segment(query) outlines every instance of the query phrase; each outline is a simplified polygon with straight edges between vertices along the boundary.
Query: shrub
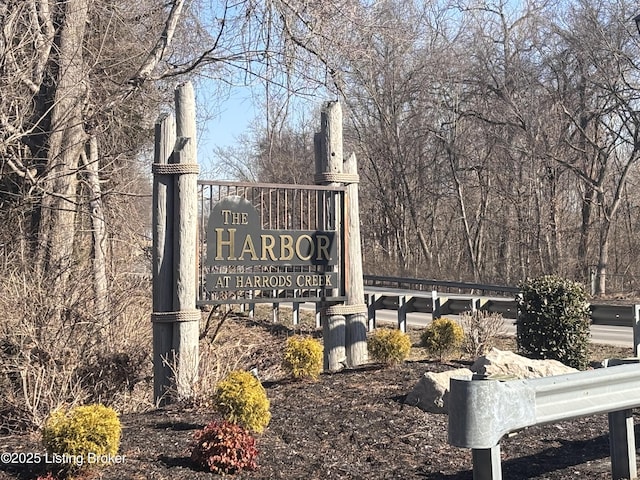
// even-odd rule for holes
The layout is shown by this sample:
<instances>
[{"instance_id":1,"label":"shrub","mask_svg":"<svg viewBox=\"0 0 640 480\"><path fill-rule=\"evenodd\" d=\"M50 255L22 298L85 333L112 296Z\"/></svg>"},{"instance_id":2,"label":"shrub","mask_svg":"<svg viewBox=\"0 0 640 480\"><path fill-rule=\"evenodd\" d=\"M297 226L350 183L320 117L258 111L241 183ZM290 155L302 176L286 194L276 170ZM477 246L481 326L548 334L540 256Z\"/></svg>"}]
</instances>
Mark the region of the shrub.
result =
<instances>
[{"instance_id":1,"label":"shrub","mask_svg":"<svg viewBox=\"0 0 640 480\"><path fill-rule=\"evenodd\" d=\"M462 341L462 351L474 359L485 354L493 348L496 338L505 333L505 321L501 314L498 314L480 311L466 312L460 316L460 323L463 329L464 333Z\"/></svg>"},{"instance_id":2,"label":"shrub","mask_svg":"<svg viewBox=\"0 0 640 480\"><path fill-rule=\"evenodd\" d=\"M46 421L42 434L44 446L49 454L54 454L70 456L79 459L75 465L63 465L66 467L77 468L88 465L93 466L99 466L100 462L93 461L104 455L116 455L119 447L121 432L121 425L117 413L112 409L99 404L80 406L67 411L61 409L54 411ZM90 459L89 454L93 454L97 456Z\"/></svg>"},{"instance_id":3,"label":"shrub","mask_svg":"<svg viewBox=\"0 0 640 480\"><path fill-rule=\"evenodd\" d=\"M225 421L221 422L212 422L203 429L197 432L195 436L195 444L190 457L200 468L207 469L214 473L225 474L232 474L245 469L253 470L257 467L256 460L258 452L255 446L255 439L250 435L249 431L237 425Z\"/></svg>"},{"instance_id":4,"label":"shrub","mask_svg":"<svg viewBox=\"0 0 640 480\"><path fill-rule=\"evenodd\" d=\"M269 411L270 404L264 388L258 379L248 372L244 371L233 371L217 384L214 399L214 404L217 409L229 422L238 424L252 431L261 433L269 422L271 415Z\"/></svg>"},{"instance_id":5,"label":"shrub","mask_svg":"<svg viewBox=\"0 0 640 480\"><path fill-rule=\"evenodd\" d=\"M427 351L431 355L437 355L441 361L444 359L445 355L449 354L460 346L464 336L464 332L461 326L453 320L446 318L439 318L434 320L426 327L421 336L421 344Z\"/></svg>"},{"instance_id":6,"label":"shrub","mask_svg":"<svg viewBox=\"0 0 640 480\"><path fill-rule=\"evenodd\" d=\"M323 368L323 346L319 341L310 337L293 336L287 340L284 353L283 364L283 368L295 378L306 378L317 379Z\"/></svg>"},{"instance_id":7,"label":"shrub","mask_svg":"<svg viewBox=\"0 0 640 480\"><path fill-rule=\"evenodd\" d=\"M372 359L378 362L390 365L396 364L402 362L408 357L411 347L411 342L408 335L397 329L376 329L367 339L367 345L369 353Z\"/></svg>"},{"instance_id":8,"label":"shrub","mask_svg":"<svg viewBox=\"0 0 640 480\"><path fill-rule=\"evenodd\" d=\"M554 359L574 368L583 369L588 365L587 351L589 335L589 306L585 289L581 284L555 276L545 276L535 279L530 279L521 283L522 295L517 297L519 311L517 341L520 352L529 357L539 359Z\"/></svg>"},{"instance_id":9,"label":"shrub","mask_svg":"<svg viewBox=\"0 0 640 480\"><path fill-rule=\"evenodd\" d=\"M40 475L35 479L38 480L58 480L56 476L55 476L50 472L46 472L48 473L44 476Z\"/></svg>"},{"instance_id":10,"label":"shrub","mask_svg":"<svg viewBox=\"0 0 640 480\"><path fill-rule=\"evenodd\" d=\"M132 393L136 385L144 381L145 375L145 365L148 361L148 353L143 349L132 350L128 351L113 352L98 352L95 357L80 366L77 370L77 374L85 391L89 393L89 401L111 405L124 395Z\"/></svg>"}]
</instances>

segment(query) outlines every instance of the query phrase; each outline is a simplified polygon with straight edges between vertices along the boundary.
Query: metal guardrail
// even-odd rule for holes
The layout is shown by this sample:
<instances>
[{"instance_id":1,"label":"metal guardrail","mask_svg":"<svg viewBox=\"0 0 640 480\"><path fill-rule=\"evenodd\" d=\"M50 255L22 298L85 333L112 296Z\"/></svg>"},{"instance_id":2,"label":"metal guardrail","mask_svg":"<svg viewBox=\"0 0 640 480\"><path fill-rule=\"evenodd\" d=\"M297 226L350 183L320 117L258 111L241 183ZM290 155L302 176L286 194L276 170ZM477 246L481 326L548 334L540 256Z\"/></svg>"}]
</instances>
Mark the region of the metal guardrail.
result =
<instances>
[{"instance_id":1,"label":"metal guardrail","mask_svg":"<svg viewBox=\"0 0 640 480\"><path fill-rule=\"evenodd\" d=\"M377 310L396 310L398 314L398 328L406 332L406 314L411 312L430 313L435 319L444 315L456 315L477 310L500 314L506 319L518 320L518 310L515 296L520 290L516 287L511 287L454 282L440 282L425 280L390 277L365 276L369 284L375 283L377 287L388 287L390 292L366 292L365 296L368 307L369 330L375 328ZM640 305L590 304L590 317L592 325L620 326L633 328L633 342L635 354L640 355ZM496 291L501 288L503 293L513 293L513 298L491 298L471 294L467 295L443 296L434 289L427 292L418 288L435 287L436 283L448 285L450 288L483 291ZM399 289L406 290L413 285L416 289L414 294L395 293L391 290Z\"/></svg>"},{"instance_id":2,"label":"metal guardrail","mask_svg":"<svg viewBox=\"0 0 640 480\"><path fill-rule=\"evenodd\" d=\"M455 291L458 293L469 292L478 292L483 294L494 293L517 293L521 290L517 287L511 286L485 284L427 279L420 279L405 277L377 276L372 275L363 275L365 286L384 287L389 287L399 289L407 288L411 290L426 291L438 290L442 292L451 293Z\"/></svg>"},{"instance_id":3,"label":"metal guardrail","mask_svg":"<svg viewBox=\"0 0 640 480\"><path fill-rule=\"evenodd\" d=\"M506 434L531 426L558 422L562 420L604 413L608 413L613 480L632 479L637 478L634 425L631 409L640 407L640 366L636 363L583 372L526 380L514 380L508 381L451 379L449 398L449 424L448 431L449 443L455 446L472 449L474 480L502 480L499 440Z\"/></svg>"}]
</instances>

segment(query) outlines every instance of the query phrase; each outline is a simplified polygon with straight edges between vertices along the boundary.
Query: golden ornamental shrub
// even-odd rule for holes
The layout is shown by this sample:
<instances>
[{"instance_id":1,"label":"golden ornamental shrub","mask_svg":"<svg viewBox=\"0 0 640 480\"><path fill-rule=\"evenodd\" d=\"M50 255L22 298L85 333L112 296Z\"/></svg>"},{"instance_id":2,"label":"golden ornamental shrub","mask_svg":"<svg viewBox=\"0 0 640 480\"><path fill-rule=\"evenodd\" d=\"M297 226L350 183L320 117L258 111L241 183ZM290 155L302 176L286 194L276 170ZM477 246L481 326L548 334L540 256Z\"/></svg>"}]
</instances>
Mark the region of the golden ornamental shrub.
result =
<instances>
[{"instance_id":1,"label":"golden ornamental shrub","mask_svg":"<svg viewBox=\"0 0 640 480\"><path fill-rule=\"evenodd\" d=\"M253 432L261 433L270 421L271 415L269 410L270 404L264 388L258 379L250 373L245 371L233 371L217 384L213 400L216 408L224 417L228 421L244 427Z\"/></svg>"},{"instance_id":2,"label":"golden ornamental shrub","mask_svg":"<svg viewBox=\"0 0 640 480\"><path fill-rule=\"evenodd\" d=\"M317 379L322 371L323 367L323 345L317 340L311 337L293 336L287 339L284 353L283 364L283 368L295 378L299 379L304 378Z\"/></svg>"},{"instance_id":3,"label":"golden ornamental shrub","mask_svg":"<svg viewBox=\"0 0 640 480\"><path fill-rule=\"evenodd\" d=\"M111 408L98 404L79 406L66 411L61 408L53 412L46 421L42 432L43 444L48 453L52 455L58 455L65 459L65 468L76 468L101 466L109 462L108 458L117 455L121 434L121 425L118 414ZM67 462L71 458L74 462Z\"/></svg>"},{"instance_id":4,"label":"golden ornamental shrub","mask_svg":"<svg viewBox=\"0 0 640 480\"><path fill-rule=\"evenodd\" d=\"M369 355L374 361L386 364L391 365L403 362L409 355L411 348L411 341L408 335L397 329L386 329L378 329L371 333L367 339L367 344Z\"/></svg>"},{"instance_id":5,"label":"golden ornamental shrub","mask_svg":"<svg viewBox=\"0 0 640 480\"><path fill-rule=\"evenodd\" d=\"M421 336L421 344L426 349L429 354L438 356L441 362L447 354L448 354L459 348L464 337L464 330L459 324L452 320L447 318L439 318L432 321L425 329Z\"/></svg>"}]
</instances>

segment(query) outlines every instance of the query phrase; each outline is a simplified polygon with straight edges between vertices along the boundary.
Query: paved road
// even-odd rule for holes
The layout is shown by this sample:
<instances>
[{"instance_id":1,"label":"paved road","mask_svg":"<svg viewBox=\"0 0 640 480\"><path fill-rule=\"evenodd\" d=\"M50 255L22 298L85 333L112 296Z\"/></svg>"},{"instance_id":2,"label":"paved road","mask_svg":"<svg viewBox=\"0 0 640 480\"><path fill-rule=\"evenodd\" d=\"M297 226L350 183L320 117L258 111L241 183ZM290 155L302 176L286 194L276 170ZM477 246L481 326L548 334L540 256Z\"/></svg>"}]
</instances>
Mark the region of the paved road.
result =
<instances>
[{"instance_id":1,"label":"paved road","mask_svg":"<svg viewBox=\"0 0 640 480\"><path fill-rule=\"evenodd\" d=\"M596 325L591 326L592 342L601 344L605 344L633 348L633 331L631 327ZM415 312L409 312L407 316L408 325L412 327L423 327L427 325L431 322L432 318L431 314ZM376 310L376 321L382 323L397 323L397 312L393 310ZM510 335L515 335L515 327L512 319L505 319L506 333ZM305 303L300 306L306 310L315 310L315 304L311 303ZM454 318L458 317L454 315L447 315L447 317ZM456 295L448 295L450 299Z\"/></svg>"},{"instance_id":2,"label":"paved road","mask_svg":"<svg viewBox=\"0 0 640 480\"><path fill-rule=\"evenodd\" d=\"M607 344L632 348L633 346L633 335L632 328L615 326L593 325L591 328L592 340L594 343ZM407 321L410 327L423 327L430 323L432 319L431 314L413 312L407 314ZM389 310L378 310L376 313L376 321L384 323L397 323L397 312ZM515 327L512 319L505 319L506 333L510 335L515 335ZM453 315L446 316L452 318L458 318Z\"/></svg>"}]
</instances>

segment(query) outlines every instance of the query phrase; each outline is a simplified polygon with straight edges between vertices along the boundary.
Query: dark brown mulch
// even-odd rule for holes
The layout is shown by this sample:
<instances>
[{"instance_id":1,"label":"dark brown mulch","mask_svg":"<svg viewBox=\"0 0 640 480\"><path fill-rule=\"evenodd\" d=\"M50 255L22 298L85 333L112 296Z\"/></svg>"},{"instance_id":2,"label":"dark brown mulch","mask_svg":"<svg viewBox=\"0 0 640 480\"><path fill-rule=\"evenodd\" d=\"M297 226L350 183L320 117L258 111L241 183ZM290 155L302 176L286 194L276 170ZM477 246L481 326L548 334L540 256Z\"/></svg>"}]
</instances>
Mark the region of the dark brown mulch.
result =
<instances>
[{"instance_id":1,"label":"dark brown mulch","mask_svg":"<svg viewBox=\"0 0 640 480\"><path fill-rule=\"evenodd\" d=\"M398 479L464 480L472 478L471 451L450 446L447 442L447 419L445 415L430 414L403 404L403 399L425 371L442 371L450 366L429 362L410 362L395 368L371 367L324 376L316 383L298 383L283 381L266 384L273 416L269 428L257 439L260 453L258 470L235 475L239 479ZM606 415L528 429L502 441L503 477L509 479L542 479L611 478ZM179 479L209 479L218 477L210 473L195 470L189 459L189 445L196 431L213 418L210 413L173 407L140 414L123 415L122 420L124 427L121 452L125 457L124 463L112 465L100 472L98 477L106 480ZM36 437L20 436L0 436L0 451L42 451ZM43 472L45 465L33 467L0 465L0 479L31 479Z\"/></svg>"},{"instance_id":2,"label":"dark brown mulch","mask_svg":"<svg viewBox=\"0 0 640 480\"><path fill-rule=\"evenodd\" d=\"M461 362L443 363L423 360L424 354L414 347L413 360L390 369L374 365L335 374L325 374L316 382L295 382L273 375L264 383L271 403L272 420L264 434L257 436L259 455L257 471L235 474L236 479L335 479L472 480L471 451L450 446L447 441L447 415L424 413L416 407L404 405L403 400L426 371L444 371L465 365ZM606 416L602 415L550 425L531 428L501 441L503 475L504 479L611 479ZM211 473L197 470L190 460L190 445L196 431L215 418L214 414L203 409L172 406L150 412L122 415L123 432L120 453L125 456L124 462L110 465L92 477L107 480L196 480L221 478ZM52 466L43 462L33 465L0 463L0 479L30 480L46 473ZM38 434L0 436L0 452L43 452ZM254 329L269 337L273 347L259 350L271 352L284 340L282 332L273 332L273 324L241 321L227 327L233 338L237 338L240 327ZM631 349L592 346L591 359L630 356ZM277 363L269 352L259 363L265 370ZM502 350L515 347L513 339L503 339Z\"/></svg>"}]
</instances>

